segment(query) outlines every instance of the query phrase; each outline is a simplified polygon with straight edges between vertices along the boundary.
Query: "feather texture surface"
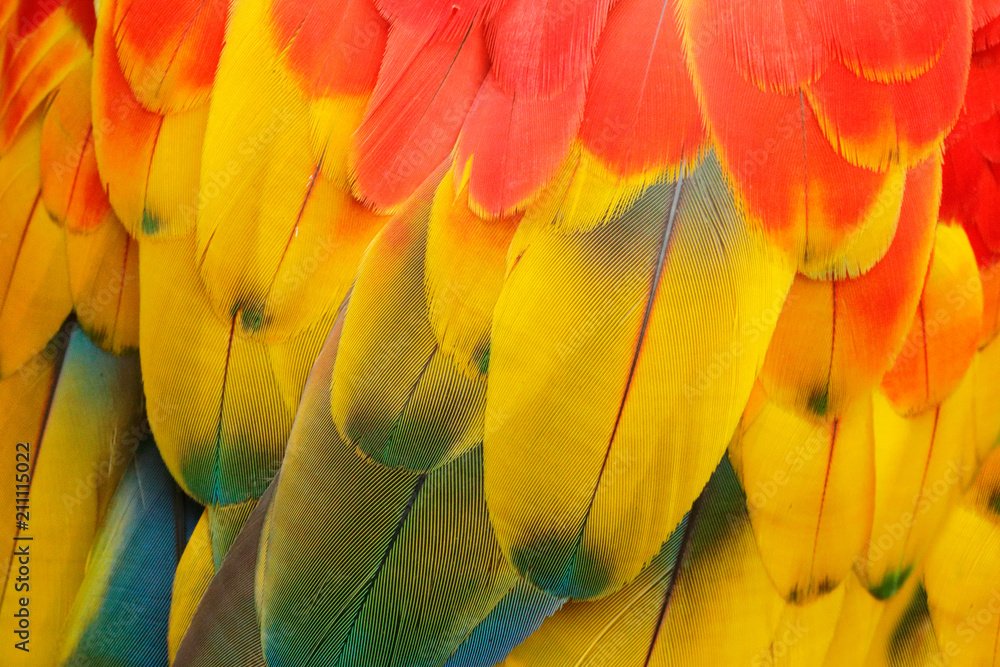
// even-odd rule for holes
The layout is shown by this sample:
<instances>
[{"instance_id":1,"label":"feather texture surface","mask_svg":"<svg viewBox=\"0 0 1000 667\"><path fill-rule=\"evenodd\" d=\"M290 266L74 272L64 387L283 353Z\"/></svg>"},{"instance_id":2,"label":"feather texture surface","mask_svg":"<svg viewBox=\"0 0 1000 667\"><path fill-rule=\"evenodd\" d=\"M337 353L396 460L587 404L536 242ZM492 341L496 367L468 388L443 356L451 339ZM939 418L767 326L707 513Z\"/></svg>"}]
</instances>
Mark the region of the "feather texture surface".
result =
<instances>
[{"instance_id":1,"label":"feather texture surface","mask_svg":"<svg viewBox=\"0 0 1000 667\"><path fill-rule=\"evenodd\" d=\"M486 411L503 417L483 435L486 495L494 528L507 556L531 581L555 594L585 599L612 592L637 575L684 515L723 453L758 373L775 322L761 316L770 308L780 308L791 280L791 268L738 213L715 160L708 159L691 173L651 185L631 207L606 224L585 234L567 235L550 227L526 236L526 246L509 256L508 273L494 314ZM537 503L522 503L522 485L538 492ZM568 398L586 395L586 407ZM536 289L541 283L551 283L553 292Z\"/></svg>"},{"instance_id":2,"label":"feather texture surface","mask_svg":"<svg viewBox=\"0 0 1000 667\"><path fill-rule=\"evenodd\" d=\"M0 645L0 664L493 667L711 665L918 667L998 663L994 586L1000 386L1000 1L981 0L0 0L0 436L0 473L14 478L18 495L2 494L0 634L19 629L20 546L31 541L31 649ZM31 519L11 526L26 493Z\"/></svg>"},{"instance_id":3,"label":"feather texture surface","mask_svg":"<svg viewBox=\"0 0 1000 667\"><path fill-rule=\"evenodd\" d=\"M151 440L146 440L137 449L110 501L88 557L88 567L69 613L62 636L61 664L70 667L97 664L114 664L141 667L163 663L167 657L166 635L170 608L171 584L179 556L178 546L183 546L195 526L197 511L190 511L181 516L178 536L173 501L174 483Z\"/></svg>"},{"instance_id":4,"label":"feather texture surface","mask_svg":"<svg viewBox=\"0 0 1000 667\"><path fill-rule=\"evenodd\" d=\"M538 592L513 599L508 597L522 581L512 566L506 562L490 529L483 492L481 447L475 447L438 470L423 473L390 468L358 456L334 427L328 403L338 340L343 333L338 323L314 369L290 441L279 483L261 533L256 586L264 654L271 665L298 664L370 665L374 664L443 665L467 639L478 641L473 634L499 604L514 605L515 617L542 619L562 602ZM353 531L360 522L367 527L362 535ZM355 544L342 538L354 534L361 540Z\"/></svg>"},{"instance_id":5,"label":"feather texture surface","mask_svg":"<svg viewBox=\"0 0 1000 667\"><path fill-rule=\"evenodd\" d=\"M54 340L54 350L66 350L40 435L29 442L31 471L27 528L18 532L17 537L30 537L31 557L29 566L32 627L36 637L62 637L75 596L85 577L90 550L110 506L116 488L137 447L148 432L143 417L139 363L135 355L120 359L99 350L78 327ZM56 641L32 644L28 663L21 662L23 654L11 641L0 646L0 659L10 664L50 665L58 662L60 645ZM6 579L0 610L10 619L19 607L24 582L17 583L13 569ZM26 374L10 378L14 381L30 380L45 383L45 364L36 368L37 375ZM6 559L11 559L24 542L16 541Z\"/></svg>"}]
</instances>

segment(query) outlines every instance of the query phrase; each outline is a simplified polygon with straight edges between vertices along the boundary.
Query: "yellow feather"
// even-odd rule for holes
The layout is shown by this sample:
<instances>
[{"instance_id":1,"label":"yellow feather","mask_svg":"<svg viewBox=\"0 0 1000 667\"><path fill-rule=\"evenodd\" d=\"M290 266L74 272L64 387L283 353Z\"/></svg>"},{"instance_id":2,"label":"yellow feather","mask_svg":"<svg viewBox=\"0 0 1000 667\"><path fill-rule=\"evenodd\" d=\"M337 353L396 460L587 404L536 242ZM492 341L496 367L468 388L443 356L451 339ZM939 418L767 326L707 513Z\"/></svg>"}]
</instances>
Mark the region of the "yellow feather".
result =
<instances>
[{"instance_id":1,"label":"yellow feather","mask_svg":"<svg viewBox=\"0 0 1000 667\"><path fill-rule=\"evenodd\" d=\"M341 188L349 185L348 162L354 143L354 131L360 126L367 108L368 95L339 95L332 98L320 98L309 101L310 133L313 155L322 155L321 171L329 181Z\"/></svg>"},{"instance_id":2,"label":"yellow feather","mask_svg":"<svg viewBox=\"0 0 1000 667\"><path fill-rule=\"evenodd\" d=\"M169 111L162 115L145 107L139 98L150 101L150 78L134 89L122 73L114 36L116 2L109 0L99 7L94 49L94 82L92 93L93 136L95 153L108 197L122 223L131 235L141 239L150 236L161 238L185 235L195 227L200 202L204 194L199 188L201 153L208 113L207 103L183 110ZM159 93L166 92L158 84L152 87ZM144 67L141 75L150 74Z\"/></svg>"},{"instance_id":3,"label":"yellow feather","mask_svg":"<svg viewBox=\"0 0 1000 667\"><path fill-rule=\"evenodd\" d=\"M892 367L882 378L882 390L900 414L913 415L931 409L953 393L965 376L976 352L982 327L983 289L973 250L964 230L959 226L939 224L935 227L935 244L924 284L919 308L913 320L905 342Z\"/></svg>"},{"instance_id":4,"label":"yellow feather","mask_svg":"<svg viewBox=\"0 0 1000 667\"><path fill-rule=\"evenodd\" d=\"M914 578L887 602L876 627L866 660L862 664L866 667L929 667L946 663L947 657L942 654L938 646L927 604L926 593Z\"/></svg>"},{"instance_id":5,"label":"yellow feather","mask_svg":"<svg viewBox=\"0 0 1000 667\"><path fill-rule=\"evenodd\" d=\"M113 215L95 230L79 233L66 229L66 243L70 286L74 308L81 326L92 340L108 352L119 354L139 349L139 246Z\"/></svg>"},{"instance_id":6,"label":"yellow feather","mask_svg":"<svg viewBox=\"0 0 1000 667\"><path fill-rule=\"evenodd\" d=\"M494 310L504 279L508 248L518 225L517 217L492 220L479 217L469 207L467 187L456 193L450 170L442 179L435 194L427 231L426 282L428 315L442 353L454 356L457 362L475 373L483 373L488 363L490 329Z\"/></svg>"},{"instance_id":7,"label":"yellow feather","mask_svg":"<svg viewBox=\"0 0 1000 667\"><path fill-rule=\"evenodd\" d=\"M978 352L974 369L970 372L974 373L975 381L974 395L976 418L977 453L980 461L984 461L989 454L1000 442L1000 337L994 339Z\"/></svg>"},{"instance_id":8,"label":"yellow feather","mask_svg":"<svg viewBox=\"0 0 1000 667\"><path fill-rule=\"evenodd\" d=\"M683 523L646 569L621 591L597 601L569 602L508 656L506 667L599 667L607 664L622 667L709 665L767 665L770 644L780 626L786 605L774 590L758 558L742 494L725 461L708 484L693 516Z\"/></svg>"},{"instance_id":9,"label":"yellow feather","mask_svg":"<svg viewBox=\"0 0 1000 667\"><path fill-rule=\"evenodd\" d=\"M72 307L63 231L52 221L41 202L40 144L41 138L41 121L37 115L25 125L10 150L0 160L0 252L0 378L8 377L41 350L57 331Z\"/></svg>"},{"instance_id":10,"label":"yellow feather","mask_svg":"<svg viewBox=\"0 0 1000 667\"><path fill-rule=\"evenodd\" d=\"M924 577L930 611L938 641L944 653L951 658L947 664L954 667L997 665L996 643L1000 630L1000 528L996 523L979 514L971 507L963 505L953 512L927 562Z\"/></svg>"},{"instance_id":11,"label":"yellow feather","mask_svg":"<svg viewBox=\"0 0 1000 667\"><path fill-rule=\"evenodd\" d=\"M875 512L870 542L858 558L856 570L863 583L881 600L893 595L919 564L954 504L960 496L974 461L969 459L973 449L971 382L966 381L941 405L916 417L908 418L899 416L885 397L877 391L874 397L875 457L876 473Z\"/></svg>"},{"instance_id":12,"label":"yellow feather","mask_svg":"<svg viewBox=\"0 0 1000 667\"><path fill-rule=\"evenodd\" d=\"M424 285L426 246L431 191L419 194L376 236L361 263L344 322L344 333L338 355L331 397L331 411L339 432L368 456L384 464L418 470L432 469L461 455L483 438L485 377L462 368L441 351L429 320Z\"/></svg>"},{"instance_id":13,"label":"yellow feather","mask_svg":"<svg viewBox=\"0 0 1000 667\"><path fill-rule=\"evenodd\" d=\"M196 610L216 570L213 560L213 555L209 524L209 514L207 509L202 515L186 545L176 572L172 592L168 637L168 655L171 666L173 664L181 641L187 631Z\"/></svg>"},{"instance_id":14,"label":"yellow feather","mask_svg":"<svg viewBox=\"0 0 1000 667\"><path fill-rule=\"evenodd\" d=\"M974 506L975 510L983 516L1000 524L1000 457L995 454L991 454L978 471L972 487L963 498L963 505Z\"/></svg>"},{"instance_id":15,"label":"yellow feather","mask_svg":"<svg viewBox=\"0 0 1000 667\"><path fill-rule=\"evenodd\" d=\"M284 343L269 345L245 339L237 333L234 320L220 320L212 310L196 270L193 237L178 240L144 242L140 257L140 351L150 421L166 465L182 487L203 504L228 505L259 497L278 468L306 376L332 321L332 317Z\"/></svg>"},{"instance_id":16,"label":"yellow feather","mask_svg":"<svg viewBox=\"0 0 1000 667\"><path fill-rule=\"evenodd\" d=\"M775 322L761 316L781 304L792 280L792 270L766 240L739 215L716 161L710 157L681 184L661 183L649 188L627 213L585 234L568 235L550 227L537 230L528 239L526 249L514 257L494 315L486 410L497 422L483 434L486 492L493 525L507 556L533 583L558 595L589 599L615 591L638 574L690 507L728 444L758 373Z\"/></svg>"},{"instance_id":17,"label":"yellow feather","mask_svg":"<svg viewBox=\"0 0 1000 667\"><path fill-rule=\"evenodd\" d=\"M224 557L229 550L250 514L256 506L258 501L255 497L240 503L222 506L210 505L205 509L209 519L209 527L212 557L215 571L220 568Z\"/></svg>"},{"instance_id":18,"label":"yellow feather","mask_svg":"<svg viewBox=\"0 0 1000 667\"><path fill-rule=\"evenodd\" d=\"M834 638L846 595L844 586L840 586L834 590L804 605L792 603L787 604L766 652L758 655L752 664L756 666L761 665L791 667L817 666L822 665L828 654Z\"/></svg>"},{"instance_id":19,"label":"yellow feather","mask_svg":"<svg viewBox=\"0 0 1000 667\"><path fill-rule=\"evenodd\" d=\"M315 365L304 395L259 543L255 592L264 652L271 664L306 664L366 663L374 656L387 656L393 664L442 665L522 581L502 554L491 531L483 495L481 449L477 447L429 474L390 468L356 455L354 448L340 436L330 414L328 401L339 335L347 333L338 322Z\"/></svg>"},{"instance_id":20,"label":"yellow feather","mask_svg":"<svg viewBox=\"0 0 1000 667\"><path fill-rule=\"evenodd\" d=\"M629 207L642 193L646 188L661 180L677 178L677 168L657 167L629 176L622 176L611 171L592 153L581 145L576 145L570 152L560 171L549 185L526 209L525 218L529 220L536 219L553 222L557 228L567 233L586 232L604 223Z\"/></svg>"},{"instance_id":21,"label":"yellow feather","mask_svg":"<svg viewBox=\"0 0 1000 667\"><path fill-rule=\"evenodd\" d=\"M799 258L798 270L809 277L819 280L841 279L863 275L884 256L896 232L906 179L906 170L897 164L890 164L886 170L886 180L875 200L863 214L859 223L846 234L828 225L808 224L805 203L801 207L796 248ZM809 201L810 212L817 210L824 211L836 210L837 205L836 198L819 196L819 201ZM822 193L826 185L819 181L809 185L812 193Z\"/></svg>"},{"instance_id":22,"label":"yellow feather","mask_svg":"<svg viewBox=\"0 0 1000 667\"><path fill-rule=\"evenodd\" d=\"M134 226L128 230L140 238L149 235L176 236L188 234L195 227L200 203L214 191L200 186L199 173L202 146L208 115L208 106L164 116L157 132L148 169L148 177L141 174L125 187L139 187L143 189L125 202L135 215L136 208L139 215L130 219ZM114 184L108 184L109 196L117 211L122 201L116 198Z\"/></svg>"},{"instance_id":23,"label":"yellow feather","mask_svg":"<svg viewBox=\"0 0 1000 667\"><path fill-rule=\"evenodd\" d=\"M240 316L237 322L242 334L270 342L287 339L336 311L350 287L360 255L384 220L355 202L345 179L331 179L330 169L346 175L346 157L351 134L362 118L356 104L326 107L312 119L310 101L288 70L271 31L270 2L253 0L234 5L213 91L201 167L201 198L197 225L198 263L213 306L220 317ZM317 153L317 142L325 149Z\"/></svg>"},{"instance_id":24,"label":"yellow feather","mask_svg":"<svg viewBox=\"0 0 1000 667\"><path fill-rule=\"evenodd\" d=\"M927 559L924 576L929 608L940 647L950 659L947 664L959 667L1000 664L997 643L1000 636L1000 506L997 502L1000 492L1000 455L993 453L987 459L972 488L948 519Z\"/></svg>"},{"instance_id":25,"label":"yellow feather","mask_svg":"<svg viewBox=\"0 0 1000 667\"><path fill-rule=\"evenodd\" d=\"M0 665L55 665L61 631L82 578L91 544L122 473L148 431L142 419L142 393L137 356L119 358L103 353L78 329L73 332L55 391L41 442L31 442L31 456L34 460L28 526L21 534L32 537L30 548L31 638L49 637L51 641L32 641L28 656L13 647L13 641L0 642ZM7 578L0 611L4 619L11 619L24 592L18 591L16 577Z\"/></svg>"},{"instance_id":26,"label":"yellow feather","mask_svg":"<svg viewBox=\"0 0 1000 667\"><path fill-rule=\"evenodd\" d=\"M856 556L869 539L874 505L875 483L874 448L870 399L858 399L840 418L829 422L815 421L789 410L762 396L751 400L730 449L747 496L750 518L764 564L778 591L790 601L801 603L835 590L850 571Z\"/></svg>"},{"instance_id":27,"label":"yellow feather","mask_svg":"<svg viewBox=\"0 0 1000 667\"><path fill-rule=\"evenodd\" d=\"M20 368L18 373L0 382L0 405L6 406L0 417L0 442L5 443L6 460L0 461L0 473L14 484L11 493L0 494L0 509L7 517L14 517L18 493L27 490L28 477L25 471L17 472L19 443L29 443L36 449L44 429L48 409L69 335L69 327L64 327L45 349ZM0 553L11 554L17 531L15 521L0 522ZM10 565L9 559L0 556L0 583L6 582Z\"/></svg>"},{"instance_id":28,"label":"yellow feather","mask_svg":"<svg viewBox=\"0 0 1000 667\"><path fill-rule=\"evenodd\" d=\"M888 603L875 599L853 573L847 576L843 586L844 596L837 624L824 662L820 663L825 667L856 667L864 664L880 621ZM910 582L911 588L915 579Z\"/></svg>"}]
</instances>

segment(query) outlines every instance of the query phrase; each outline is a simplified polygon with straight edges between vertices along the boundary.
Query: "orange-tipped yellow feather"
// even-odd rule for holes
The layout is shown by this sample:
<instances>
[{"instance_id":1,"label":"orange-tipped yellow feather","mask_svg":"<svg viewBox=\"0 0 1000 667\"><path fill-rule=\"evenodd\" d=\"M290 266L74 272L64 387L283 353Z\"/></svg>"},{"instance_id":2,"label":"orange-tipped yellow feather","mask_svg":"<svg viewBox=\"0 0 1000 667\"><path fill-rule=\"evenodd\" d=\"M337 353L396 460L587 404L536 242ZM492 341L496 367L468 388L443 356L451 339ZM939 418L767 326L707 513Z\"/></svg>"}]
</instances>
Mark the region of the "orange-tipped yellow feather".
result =
<instances>
[{"instance_id":1,"label":"orange-tipped yellow feather","mask_svg":"<svg viewBox=\"0 0 1000 667\"><path fill-rule=\"evenodd\" d=\"M982 286L971 246L962 227L939 224L936 229L935 243L919 306L904 344L892 367L882 379L882 389L899 413L911 415L925 411L944 400L960 383L973 358L980 336L983 298Z\"/></svg>"},{"instance_id":2,"label":"orange-tipped yellow feather","mask_svg":"<svg viewBox=\"0 0 1000 667\"><path fill-rule=\"evenodd\" d=\"M337 4L252 1L238 3L233 9L215 83L201 166L201 196L197 226L197 262L214 310L222 319L236 315L240 333L271 342L288 339L336 311L350 287L360 255L384 220L354 201L346 177L351 135L360 123L374 80L382 43L374 36L351 48L337 48L354 27L367 31L373 19L357 9L371 0Z\"/></svg>"},{"instance_id":3,"label":"orange-tipped yellow feather","mask_svg":"<svg viewBox=\"0 0 1000 667\"><path fill-rule=\"evenodd\" d=\"M93 121L95 152L106 191L123 224L132 235L166 237L181 236L194 228L202 198L199 181L202 146L208 112L207 96L222 44L222 28L226 19L228 2L221 0L204 3L165 4L138 0L110 0L100 5L94 47ZM145 53L136 51L135 32L152 23L156 28Z\"/></svg>"},{"instance_id":4,"label":"orange-tipped yellow feather","mask_svg":"<svg viewBox=\"0 0 1000 667\"><path fill-rule=\"evenodd\" d=\"M91 119L92 66L89 58L66 77L46 112L42 128L41 152L42 192L45 207L52 218L65 229L69 279L74 309L81 326L95 342L108 352L118 354L138 348L138 246L121 225L114 213L103 187L94 151L94 129Z\"/></svg>"},{"instance_id":5,"label":"orange-tipped yellow feather","mask_svg":"<svg viewBox=\"0 0 1000 667\"><path fill-rule=\"evenodd\" d=\"M9 151L0 158L0 209L4 212L0 220L0 378L8 377L40 351L53 336L72 308L63 231L52 221L41 201L41 178L39 160L41 121L36 115L23 129Z\"/></svg>"},{"instance_id":6,"label":"orange-tipped yellow feather","mask_svg":"<svg viewBox=\"0 0 1000 667\"><path fill-rule=\"evenodd\" d=\"M954 12L952 26L936 57L925 70L919 69L897 76L871 72L858 73L849 65L831 64L819 78L804 88L805 94L815 112L825 135L833 146L851 162L879 170L896 161L911 167L937 150L957 120L965 95L972 39L971 18L967 2L946 0L940 4ZM885 26L896 17L880 17ZM900 24L906 20L894 19ZM866 104L856 104L863 99Z\"/></svg>"},{"instance_id":7,"label":"orange-tipped yellow feather","mask_svg":"<svg viewBox=\"0 0 1000 667\"><path fill-rule=\"evenodd\" d=\"M843 157L822 133L821 123L801 91L801 85L814 79L836 54L837 41L850 38L857 24L828 38L805 30L822 15L850 21L857 13L845 7L842 12L831 12L816 1L809 14L799 5L786 17L777 17L769 3L734 4L734 0L682 0L678 2L688 58L705 120L715 140L719 157L741 201L778 244L790 252L802 272L814 278L841 278L863 274L884 255L893 237L899 216L906 166L894 160L879 170L856 166ZM795 34L772 29L773 22L785 19ZM892 13L883 8L881 18L893 25ZM845 50L842 55L849 58L853 51ZM796 43L781 43L786 37Z\"/></svg>"},{"instance_id":8,"label":"orange-tipped yellow feather","mask_svg":"<svg viewBox=\"0 0 1000 667\"><path fill-rule=\"evenodd\" d=\"M165 5L155 0L118 0L113 4L115 45L122 72L145 109L163 114L181 111L203 105L208 101L214 79L219 48L223 40L226 17L231 0L181 0Z\"/></svg>"},{"instance_id":9,"label":"orange-tipped yellow feather","mask_svg":"<svg viewBox=\"0 0 1000 667\"><path fill-rule=\"evenodd\" d=\"M45 114L42 131L41 153L43 198L46 208L56 222L78 232L94 230L112 216L112 209L102 186L94 153L90 95L92 68L89 58L66 77Z\"/></svg>"},{"instance_id":10,"label":"orange-tipped yellow feather","mask_svg":"<svg viewBox=\"0 0 1000 667\"><path fill-rule=\"evenodd\" d=\"M692 162L703 147L705 133L697 100L686 66L674 0L629 0L613 4L598 44L579 137L582 146L618 177L633 177L640 173L653 178L664 170L676 170L683 161Z\"/></svg>"},{"instance_id":11,"label":"orange-tipped yellow feather","mask_svg":"<svg viewBox=\"0 0 1000 667\"><path fill-rule=\"evenodd\" d=\"M796 278L782 311L762 370L761 381L772 399L825 420L841 415L854 401L866 397L890 367L904 341L918 305L934 240L934 229L940 197L941 168L939 159L931 159L909 172L897 231L885 256L867 273L855 279L819 281L800 275Z\"/></svg>"},{"instance_id":12,"label":"orange-tipped yellow feather","mask_svg":"<svg viewBox=\"0 0 1000 667\"><path fill-rule=\"evenodd\" d=\"M7 152L18 139L25 125L31 122L32 114L72 71L89 59L90 52L88 26L81 24L79 11L90 12L89 3L77 0L66 3L60 2L40 3L37 14L19 17L19 24L5 45L5 52L10 48L9 55L3 63L3 75L0 81L0 155ZM30 11L32 2L22 7Z\"/></svg>"},{"instance_id":13,"label":"orange-tipped yellow feather","mask_svg":"<svg viewBox=\"0 0 1000 667\"><path fill-rule=\"evenodd\" d=\"M481 218L468 208L468 189L455 192L451 173L446 173L435 194L427 231L427 254L425 269L428 315L443 354L453 355L458 363L466 365L474 372L483 372L488 365L489 337L494 308L502 287L510 242L517 227L519 215L494 220Z\"/></svg>"}]
</instances>

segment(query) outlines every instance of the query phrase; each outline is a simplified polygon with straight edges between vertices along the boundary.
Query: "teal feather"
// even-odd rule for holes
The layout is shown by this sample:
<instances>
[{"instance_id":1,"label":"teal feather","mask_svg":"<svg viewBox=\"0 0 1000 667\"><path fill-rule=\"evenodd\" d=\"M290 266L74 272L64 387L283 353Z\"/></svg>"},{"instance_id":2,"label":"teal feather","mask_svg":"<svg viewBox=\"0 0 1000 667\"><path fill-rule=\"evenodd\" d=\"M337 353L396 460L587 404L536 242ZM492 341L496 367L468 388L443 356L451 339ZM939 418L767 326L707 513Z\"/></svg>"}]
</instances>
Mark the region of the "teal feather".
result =
<instances>
[{"instance_id":1,"label":"teal feather","mask_svg":"<svg viewBox=\"0 0 1000 667\"><path fill-rule=\"evenodd\" d=\"M90 553L86 575L73 603L64 636L61 664L65 667L150 667L167 664L167 629L173 576L178 560L178 541L186 542L197 520L199 508L193 503L183 503L183 516L175 516L175 485L153 442L149 439L140 446L122 478L109 506Z\"/></svg>"}]
</instances>

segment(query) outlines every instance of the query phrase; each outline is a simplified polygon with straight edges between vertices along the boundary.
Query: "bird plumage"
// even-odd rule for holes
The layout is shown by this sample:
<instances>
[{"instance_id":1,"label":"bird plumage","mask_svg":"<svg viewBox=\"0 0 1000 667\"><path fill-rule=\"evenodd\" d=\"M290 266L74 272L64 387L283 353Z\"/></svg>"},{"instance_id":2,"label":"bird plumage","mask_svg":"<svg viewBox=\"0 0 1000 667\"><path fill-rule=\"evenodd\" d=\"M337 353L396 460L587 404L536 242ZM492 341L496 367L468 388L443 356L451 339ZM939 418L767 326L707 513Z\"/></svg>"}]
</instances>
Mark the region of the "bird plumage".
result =
<instances>
[{"instance_id":1,"label":"bird plumage","mask_svg":"<svg viewBox=\"0 0 1000 667\"><path fill-rule=\"evenodd\" d=\"M997 454L1000 431L1000 3L995 0L343 0L0 0L0 398L11 408L0 419L9 477L18 473L14 444L31 444L29 527L0 531L5 551L34 537L32 653L1 645L2 664L347 665L841 665L996 664ZM2 624L17 608L13 560L3 560Z\"/></svg>"}]
</instances>

